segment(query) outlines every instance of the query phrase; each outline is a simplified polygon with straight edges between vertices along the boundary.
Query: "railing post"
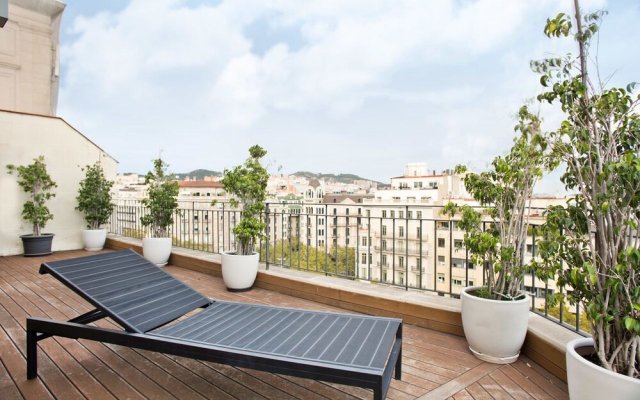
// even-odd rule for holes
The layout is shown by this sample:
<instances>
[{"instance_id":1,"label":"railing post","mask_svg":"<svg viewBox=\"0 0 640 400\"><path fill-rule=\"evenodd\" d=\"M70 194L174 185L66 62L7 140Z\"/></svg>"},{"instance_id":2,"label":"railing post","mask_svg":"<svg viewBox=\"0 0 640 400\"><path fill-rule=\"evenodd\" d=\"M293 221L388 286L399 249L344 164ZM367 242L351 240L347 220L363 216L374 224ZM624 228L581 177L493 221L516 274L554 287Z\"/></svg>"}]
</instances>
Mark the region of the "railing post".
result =
<instances>
[{"instance_id":1,"label":"railing post","mask_svg":"<svg viewBox=\"0 0 640 400\"><path fill-rule=\"evenodd\" d=\"M266 240L265 249L265 256L266 270L270 269L269 268L269 259L270 237L270 228L269 207L269 203L266 203L265 210L265 224L266 222L265 231Z\"/></svg>"}]
</instances>

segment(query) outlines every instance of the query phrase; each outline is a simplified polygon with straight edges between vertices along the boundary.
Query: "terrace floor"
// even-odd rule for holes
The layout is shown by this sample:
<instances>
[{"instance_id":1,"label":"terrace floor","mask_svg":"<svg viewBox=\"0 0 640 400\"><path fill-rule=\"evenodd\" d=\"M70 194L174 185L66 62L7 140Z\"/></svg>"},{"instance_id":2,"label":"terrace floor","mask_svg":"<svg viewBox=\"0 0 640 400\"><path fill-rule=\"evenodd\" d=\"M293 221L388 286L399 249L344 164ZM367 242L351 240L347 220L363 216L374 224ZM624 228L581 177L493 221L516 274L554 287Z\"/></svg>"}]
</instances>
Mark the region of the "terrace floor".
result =
<instances>
[{"instance_id":1,"label":"terrace floor","mask_svg":"<svg viewBox=\"0 0 640 400\"><path fill-rule=\"evenodd\" d=\"M27 258L20 256L0 257L0 398L5 399L145 399L371 399L372 392L364 389L262 372L89 341L54 337L39 342L39 378L30 381L26 379L25 342L25 321L27 316L43 316L54 319L66 320L90 310L90 305L48 275L38 275L38 268L41 261L87 255L84 251L60 252L45 258ZM405 324L403 332L403 374L401 382L393 380L387 399L568 399L566 385L523 355L515 364L499 366L478 361L470 352L463 338ZM227 292L221 279L189 270L168 266L166 270L211 298L329 311L346 312L325 305L261 289L240 293ZM109 320L101 320L97 325L118 328Z\"/></svg>"}]
</instances>

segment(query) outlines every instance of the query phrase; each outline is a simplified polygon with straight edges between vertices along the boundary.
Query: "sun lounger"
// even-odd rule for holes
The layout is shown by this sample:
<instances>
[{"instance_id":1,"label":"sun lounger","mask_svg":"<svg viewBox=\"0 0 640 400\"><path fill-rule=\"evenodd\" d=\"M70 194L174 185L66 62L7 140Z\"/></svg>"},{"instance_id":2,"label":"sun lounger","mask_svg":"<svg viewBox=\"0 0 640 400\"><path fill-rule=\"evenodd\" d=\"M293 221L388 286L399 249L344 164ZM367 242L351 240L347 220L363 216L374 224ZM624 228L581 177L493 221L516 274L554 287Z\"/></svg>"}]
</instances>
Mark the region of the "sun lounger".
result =
<instances>
[{"instance_id":1,"label":"sun lounger","mask_svg":"<svg viewBox=\"0 0 640 400\"><path fill-rule=\"evenodd\" d=\"M131 250L126 250L77 258L43 263L39 273L49 273L94 306L94 310L65 322L33 317L27 318L27 378L37 377L37 342L52 336L92 340L276 373L315 379L373 389L375 399L384 399L392 378L401 379L402 320L397 319L303 310L234 302L210 300ZM112 319L125 330L108 329L88 324L106 317Z\"/></svg>"}]
</instances>

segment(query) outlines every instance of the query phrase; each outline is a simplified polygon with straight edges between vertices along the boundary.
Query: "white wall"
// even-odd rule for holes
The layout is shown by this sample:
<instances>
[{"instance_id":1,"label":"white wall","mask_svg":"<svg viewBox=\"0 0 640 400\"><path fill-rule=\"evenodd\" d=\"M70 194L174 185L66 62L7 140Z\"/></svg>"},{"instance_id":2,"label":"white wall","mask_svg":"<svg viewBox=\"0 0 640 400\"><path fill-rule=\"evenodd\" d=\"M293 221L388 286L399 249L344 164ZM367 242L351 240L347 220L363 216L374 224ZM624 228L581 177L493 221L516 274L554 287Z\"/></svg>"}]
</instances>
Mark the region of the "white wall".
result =
<instances>
[{"instance_id":1,"label":"white wall","mask_svg":"<svg viewBox=\"0 0 640 400\"><path fill-rule=\"evenodd\" d=\"M108 179L115 180L117 161L110 156L60 118L17 113L0 110L0 256L18 254L23 252L21 240L18 235L31 233L32 226L21 218L22 205L27 197L18 185L16 176L7 174L6 164L24 165L31 163L34 158L43 155L50 175L57 184L56 197L49 201L48 205L55 218L46 225L44 232L54 232L53 251L76 249L82 248L80 232L85 226L82 214L75 210L79 181L85 176L80 168L100 160Z\"/></svg>"}]
</instances>

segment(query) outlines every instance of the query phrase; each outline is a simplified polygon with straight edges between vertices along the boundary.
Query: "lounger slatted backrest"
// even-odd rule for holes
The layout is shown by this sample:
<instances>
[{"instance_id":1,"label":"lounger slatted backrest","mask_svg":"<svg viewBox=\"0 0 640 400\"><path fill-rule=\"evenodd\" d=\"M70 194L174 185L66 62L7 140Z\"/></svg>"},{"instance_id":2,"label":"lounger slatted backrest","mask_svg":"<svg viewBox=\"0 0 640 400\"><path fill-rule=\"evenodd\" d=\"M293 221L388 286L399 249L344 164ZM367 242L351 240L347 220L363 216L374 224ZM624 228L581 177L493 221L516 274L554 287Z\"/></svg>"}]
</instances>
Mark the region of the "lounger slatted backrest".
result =
<instances>
[{"instance_id":1,"label":"lounger slatted backrest","mask_svg":"<svg viewBox=\"0 0 640 400\"><path fill-rule=\"evenodd\" d=\"M50 273L75 292L100 309L129 332L146 332L174 320L195 309L208 305L211 301L150 262L142 258L136 253L130 250L125 252L109 253L66 260L42 263L40 273Z\"/></svg>"}]
</instances>

